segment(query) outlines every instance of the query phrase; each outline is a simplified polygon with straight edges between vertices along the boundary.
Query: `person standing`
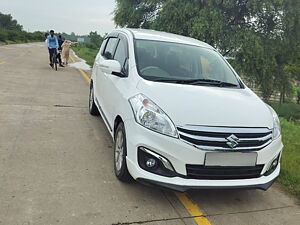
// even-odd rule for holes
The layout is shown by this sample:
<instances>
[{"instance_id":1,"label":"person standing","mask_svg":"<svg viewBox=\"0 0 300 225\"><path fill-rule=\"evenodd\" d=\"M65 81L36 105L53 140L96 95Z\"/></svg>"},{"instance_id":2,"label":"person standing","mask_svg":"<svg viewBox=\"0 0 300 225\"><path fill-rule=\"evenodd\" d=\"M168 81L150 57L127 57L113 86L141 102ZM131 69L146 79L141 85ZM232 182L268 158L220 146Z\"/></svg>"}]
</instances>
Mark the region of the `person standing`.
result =
<instances>
[{"instance_id":1,"label":"person standing","mask_svg":"<svg viewBox=\"0 0 300 225\"><path fill-rule=\"evenodd\" d=\"M58 49L57 58L59 61L59 65L60 67L64 67L62 63L61 55L62 49L62 45L64 41L63 40L61 35L58 35Z\"/></svg>"},{"instance_id":2,"label":"person standing","mask_svg":"<svg viewBox=\"0 0 300 225\"><path fill-rule=\"evenodd\" d=\"M47 47L48 49L48 38L49 34L47 33L45 33L45 44Z\"/></svg>"}]
</instances>

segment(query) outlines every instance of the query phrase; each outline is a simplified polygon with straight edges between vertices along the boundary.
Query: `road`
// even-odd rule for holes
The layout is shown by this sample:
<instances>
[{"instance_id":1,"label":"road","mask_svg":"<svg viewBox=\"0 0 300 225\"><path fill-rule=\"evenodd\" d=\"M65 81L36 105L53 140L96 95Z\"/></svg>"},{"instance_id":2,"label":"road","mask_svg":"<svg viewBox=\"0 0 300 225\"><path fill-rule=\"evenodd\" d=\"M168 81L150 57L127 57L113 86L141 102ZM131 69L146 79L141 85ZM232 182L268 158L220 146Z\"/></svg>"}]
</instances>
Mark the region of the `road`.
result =
<instances>
[{"instance_id":1,"label":"road","mask_svg":"<svg viewBox=\"0 0 300 225\"><path fill-rule=\"evenodd\" d=\"M114 177L113 166L112 141L100 117L91 117L88 112L88 84L80 72L72 67L61 68L56 72L49 67L46 47L40 43L0 46L0 225L46 225L50 224L77 225L93 224L97 225L130 224L163 225L189 225L202 224L225 225L299 225L300 217L300 208L295 199L282 191L280 186L276 184L266 192L258 190L194 191L184 194L177 194L171 191L144 186L138 183L126 184L120 182Z\"/></svg>"}]
</instances>

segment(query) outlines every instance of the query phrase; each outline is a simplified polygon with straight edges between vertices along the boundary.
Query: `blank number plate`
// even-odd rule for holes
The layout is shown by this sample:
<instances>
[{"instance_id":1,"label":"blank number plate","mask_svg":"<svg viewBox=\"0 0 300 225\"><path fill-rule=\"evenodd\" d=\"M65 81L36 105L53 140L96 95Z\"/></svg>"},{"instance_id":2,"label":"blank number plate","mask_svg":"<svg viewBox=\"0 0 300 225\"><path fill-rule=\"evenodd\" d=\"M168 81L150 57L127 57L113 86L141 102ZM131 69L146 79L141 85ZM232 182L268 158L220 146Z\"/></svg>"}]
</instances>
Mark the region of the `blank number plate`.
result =
<instances>
[{"instance_id":1,"label":"blank number plate","mask_svg":"<svg viewBox=\"0 0 300 225\"><path fill-rule=\"evenodd\" d=\"M243 153L239 152L209 152L207 153L206 154L205 161L205 165L208 166L254 166L256 165L257 157L257 153L255 152L247 152Z\"/></svg>"}]
</instances>

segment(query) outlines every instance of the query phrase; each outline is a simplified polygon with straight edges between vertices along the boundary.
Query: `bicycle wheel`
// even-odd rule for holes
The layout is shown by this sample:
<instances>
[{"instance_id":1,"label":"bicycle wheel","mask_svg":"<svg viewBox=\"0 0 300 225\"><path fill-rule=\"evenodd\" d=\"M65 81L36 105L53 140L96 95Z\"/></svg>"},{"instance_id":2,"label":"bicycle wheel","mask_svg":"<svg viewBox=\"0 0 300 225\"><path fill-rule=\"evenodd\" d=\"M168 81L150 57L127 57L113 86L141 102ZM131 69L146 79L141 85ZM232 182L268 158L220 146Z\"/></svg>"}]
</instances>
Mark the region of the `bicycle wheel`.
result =
<instances>
[{"instance_id":1,"label":"bicycle wheel","mask_svg":"<svg viewBox=\"0 0 300 225\"><path fill-rule=\"evenodd\" d=\"M57 71L57 63L56 54L54 53L52 57L53 68Z\"/></svg>"},{"instance_id":2,"label":"bicycle wheel","mask_svg":"<svg viewBox=\"0 0 300 225\"><path fill-rule=\"evenodd\" d=\"M55 64L54 64L56 72L57 70L57 61L55 59Z\"/></svg>"}]
</instances>

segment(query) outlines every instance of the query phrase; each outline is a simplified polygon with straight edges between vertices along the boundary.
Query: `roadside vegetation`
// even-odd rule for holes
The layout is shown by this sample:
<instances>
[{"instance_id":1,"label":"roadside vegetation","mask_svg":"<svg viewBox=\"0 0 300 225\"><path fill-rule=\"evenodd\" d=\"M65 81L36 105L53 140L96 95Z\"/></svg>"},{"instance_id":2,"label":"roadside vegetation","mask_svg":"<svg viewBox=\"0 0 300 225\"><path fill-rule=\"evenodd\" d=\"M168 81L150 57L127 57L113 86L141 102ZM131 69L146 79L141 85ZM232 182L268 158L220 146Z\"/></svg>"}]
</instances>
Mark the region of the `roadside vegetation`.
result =
<instances>
[{"instance_id":1,"label":"roadside vegetation","mask_svg":"<svg viewBox=\"0 0 300 225\"><path fill-rule=\"evenodd\" d=\"M95 58L98 52L98 50L89 48L87 47L83 44L77 44L74 46L72 46L72 48L79 57L83 59L91 66L93 65Z\"/></svg>"},{"instance_id":2,"label":"roadside vegetation","mask_svg":"<svg viewBox=\"0 0 300 225\"><path fill-rule=\"evenodd\" d=\"M280 117L282 117L289 121L300 121L300 104L291 103L287 103L279 104L281 103L271 102L273 103L269 103L272 107L277 113ZM299 134L299 140L300 138L300 132Z\"/></svg>"},{"instance_id":3,"label":"roadside vegetation","mask_svg":"<svg viewBox=\"0 0 300 225\"><path fill-rule=\"evenodd\" d=\"M33 32L28 32L24 31L22 25L18 24L18 22L12 18L13 17L9 14L2 14L0 11L0 45L3 44L24 43L28 42L43 41L44 39L44 35L43 33L39 31Z\"/></svg>"},{"instance_id":4,"label":"roadside vegetation","mask_svg":"<svg viewBox=\"0 0 300 225\"><path fill-rule=\"evenodd\" d=\"M93 65L95 58L98 52L103 40L103 37L95 32L90 32L87 39L88 40L83 43L79 43L72 47L72 48L79 57L83 59L91 66Z\"/></svg>"},{"instance_id":5,"label":"roadside vegetation","mask_svg":"<svg viewBox=\"0 0 300 225\"><path fill-rule=\"evenodd\" d=\"M289 121L281 117L282 136L284 145L283 155L281 161L281 173L278 181L284 185L287 190L296 196L299 200L300 198L300 141L300 122Z\"/></svg>"}]
</instances>

